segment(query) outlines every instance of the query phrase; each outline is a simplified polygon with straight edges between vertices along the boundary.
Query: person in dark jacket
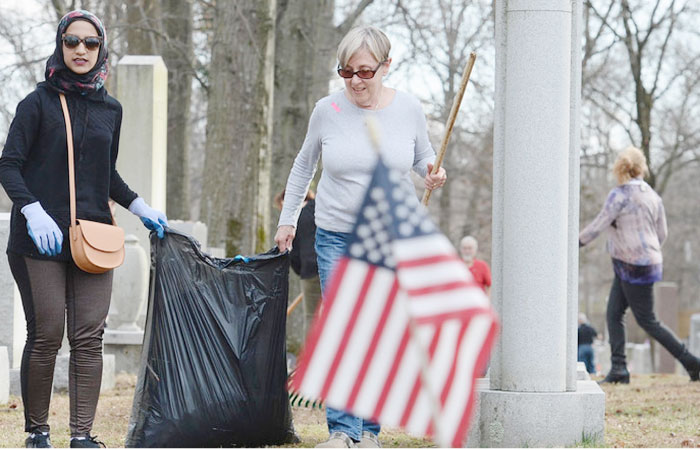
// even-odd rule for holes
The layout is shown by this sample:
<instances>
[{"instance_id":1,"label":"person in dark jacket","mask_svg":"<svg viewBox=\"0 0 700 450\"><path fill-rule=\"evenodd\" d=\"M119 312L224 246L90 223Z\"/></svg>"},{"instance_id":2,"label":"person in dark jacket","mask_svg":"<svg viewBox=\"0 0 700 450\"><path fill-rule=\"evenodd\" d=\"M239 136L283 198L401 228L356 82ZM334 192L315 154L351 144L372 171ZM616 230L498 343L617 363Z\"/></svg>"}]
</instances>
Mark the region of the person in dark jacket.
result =
<instances>
[{"instance_id":1,"label":"person in dark jacket","mask_svg":"<svg viewBox=\"0 0 700 450\"><path fill-rule=\"evenodd\" d=\"M70 219L68 165L65 122L58 93L65 94L72 124L75 153L77 217L111 224L110 198L140 217L146 226L162 237L168 220L163 213L152 208L127 186L115 168L122 117L122 105L105 91L104 84L108 74L107 36L100 20L89 11L77 10L65 15L58 24L55 50L46 62L45 81L19 103L0 160L0 181L12 202L10 233L7 251L11 271L21 294L27 325L27 339L22 358L20 376L25 418L25 431L30 433L25 443L27 447L40 448L50 447L48 416L56 354L61 345L65 323L71 348L69 380L71 447L98 447L101 443L90 435L100 389L102 369L102 337L111 296L112 272L90 274L82 271L73 263L67 238Z\"/></svg>"},{"instance_id":2,"label":"person in dark jacket","mask_svg":"<svg viewBox=\"0 0 700 450\"><path fill-rule=\"evenodd\" d=\"M292 270L300 277L303 297L302 303L304 318L304 335L308 332L321 297L321 289L317 263L317 256L314 248L316 231L315 218L315 195L312 189L308 189L298 221L296 234L290 252L290 262ZM283 189L275 198L276 205L281 211L284 200L285 190Z\"/></svg>"},{"instance_id":3,"label":"person in dark jacket","mask_svg":"<svg viewBox=\"0 0 700 450\"><path fill-rule=\"evenodd\" d=\"M577 360L584 363L589 374L594 374L595 372L593 342L599 333L588 323L587 316L580 312L578 322L578 338L577 342L578 348L578 356Z\"/></svg>"}]
</instances>

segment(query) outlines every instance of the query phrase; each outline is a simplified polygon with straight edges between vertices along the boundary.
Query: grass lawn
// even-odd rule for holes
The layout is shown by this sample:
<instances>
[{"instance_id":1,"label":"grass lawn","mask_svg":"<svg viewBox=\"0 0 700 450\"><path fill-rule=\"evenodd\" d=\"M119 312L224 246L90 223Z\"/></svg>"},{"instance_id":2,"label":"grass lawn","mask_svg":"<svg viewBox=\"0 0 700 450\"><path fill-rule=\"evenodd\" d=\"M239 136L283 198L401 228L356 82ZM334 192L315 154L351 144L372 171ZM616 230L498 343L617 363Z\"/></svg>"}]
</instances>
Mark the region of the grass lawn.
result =
<instances>
[{"instance_id":1,"label":"grass lawn","mask_svg":"<svg viewBox=\"0 0 700 450\"><path fill-rule=\"evenodd\" d=\"M673 375L641 375L632 377L631 384L606 386L605 442L594 443L601 447L611 447L700 448L700 383L689 383L687 376ZM100 399L93 433L109 447L121 447L124 443L131 408L135 376L118 376L116 388L103 394ZM23 447L26 435L23 431L23 417L21 399L12 397L9 405L0 405L0 447ZM294 408L294 425L303 443L289 447L311 447L327 438L324 412L317 409ZM53 444L57 447L67 447L69 435L68 424L68 396L64 394L55 394L52 399L49 422L51 426ZM410 436L396 429L383 429L380 437L384 447L396 447L411 448L432 446L432 442Z\"/></svg>"}]
</instances>

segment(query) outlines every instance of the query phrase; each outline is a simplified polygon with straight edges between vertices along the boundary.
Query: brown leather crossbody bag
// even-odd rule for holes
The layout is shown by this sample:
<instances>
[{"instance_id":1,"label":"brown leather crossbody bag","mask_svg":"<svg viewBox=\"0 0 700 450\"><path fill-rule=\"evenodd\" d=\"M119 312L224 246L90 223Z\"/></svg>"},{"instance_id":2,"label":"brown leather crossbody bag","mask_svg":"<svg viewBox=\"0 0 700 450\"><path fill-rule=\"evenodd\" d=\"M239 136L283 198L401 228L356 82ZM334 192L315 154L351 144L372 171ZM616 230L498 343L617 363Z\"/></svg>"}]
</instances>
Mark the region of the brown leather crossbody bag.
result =
<instances>
[{"instance_id":1,"label":"brown leather crossbody bag","mask_svg":"<svg viewBox=\"0 0 700 450\"><path fill-rule=\"evenodd\" d=\"M59 96L65 121L68 152L69 185L70 199L70 220L69 233L70 247L73 260L77 267L86 272L96 274L103 273L119 266L123 263L125 253L124 248L125 235L123 229L117 226L112 216L113 224L108 224L76 218L76 202L74 156L72 128L65 96L62 92Z\"/></svg>"}]
</instances>

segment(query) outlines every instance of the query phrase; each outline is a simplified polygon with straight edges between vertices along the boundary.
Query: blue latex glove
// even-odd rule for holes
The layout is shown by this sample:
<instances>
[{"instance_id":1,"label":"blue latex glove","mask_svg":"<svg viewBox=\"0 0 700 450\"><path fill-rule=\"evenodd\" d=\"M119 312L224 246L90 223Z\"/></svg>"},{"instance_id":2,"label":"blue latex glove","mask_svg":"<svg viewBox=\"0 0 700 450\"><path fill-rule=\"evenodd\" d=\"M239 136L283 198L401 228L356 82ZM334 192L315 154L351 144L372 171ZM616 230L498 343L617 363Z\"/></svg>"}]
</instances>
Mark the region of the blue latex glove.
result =
<instances>
[{"instance_id":1,"label":"blue latex glove","mask_svg":"<svg viewBox=\"0 0 700 450\"><path fill-rule=\"evenodd\" d=\"M129 206L129 211L138 216L139 216L143 224L150 230L156 231L157 235L160 239L164 238L164 227L168 225L167 219L164 213L150 207L141 197L137 197Z\"/></svg>"},{"instance_id":2,"label":"blue latex glove","mask_svg":"<svg viewBox=\"0 0 700 450\"><path fill-rule=\"evenodd\" d=\"M62 249L63 234L55 222L45 211L38 201L22 207L21 212L25 216L27 223L28 233L38 249L40 254L44 255L55 256L61 253Z\"/></svg>"}]
</instances>

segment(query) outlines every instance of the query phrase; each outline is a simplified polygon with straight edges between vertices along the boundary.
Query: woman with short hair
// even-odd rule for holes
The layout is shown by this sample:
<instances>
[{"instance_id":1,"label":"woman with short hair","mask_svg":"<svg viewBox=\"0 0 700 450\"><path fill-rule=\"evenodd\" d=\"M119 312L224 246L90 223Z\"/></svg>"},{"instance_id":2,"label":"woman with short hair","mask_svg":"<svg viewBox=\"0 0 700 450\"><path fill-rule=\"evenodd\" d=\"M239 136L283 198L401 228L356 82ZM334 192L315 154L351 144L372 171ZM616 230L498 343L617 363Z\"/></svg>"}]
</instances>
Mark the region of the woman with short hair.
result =
<instances>
[{"instance_id":1,"label":"woman with short hair","mask_svg":"<svg viewBox=\"0 0 700 450\"><path fill-rule=\"evenodd\" d=\"M425 188L431 190L443 186L447 177L443 167L435 174L430 174L435 157L435 153L429 141L425 116L419 101L411 95L383 85L383 79L387 74L392 61L389 54L391 45L386 35L374 26L363 26L351 30L342 40L338 49L338 73L344 80L345 88L318 101L311 115L305 140L296 158L287 182L284 203L275 239L280 251L289 249L294 238L302 203L314 175L318 160L322 157L323 169L317 191L315 212L316 234L315 246L322 291L326 288L335 263L340 259L351 236L353 226L377 161L377 156L367 131L366 121L368 115L373 116L381 133L379 147L385 164L403 173L402 182L414 190L410 175L412 170L424 178ZM326 410L330 439L318 447L379 447L379 424L352 415L346 412L328 407Z\"/></svg>"}]
</instances>

